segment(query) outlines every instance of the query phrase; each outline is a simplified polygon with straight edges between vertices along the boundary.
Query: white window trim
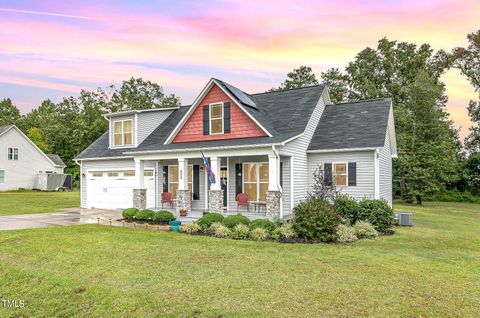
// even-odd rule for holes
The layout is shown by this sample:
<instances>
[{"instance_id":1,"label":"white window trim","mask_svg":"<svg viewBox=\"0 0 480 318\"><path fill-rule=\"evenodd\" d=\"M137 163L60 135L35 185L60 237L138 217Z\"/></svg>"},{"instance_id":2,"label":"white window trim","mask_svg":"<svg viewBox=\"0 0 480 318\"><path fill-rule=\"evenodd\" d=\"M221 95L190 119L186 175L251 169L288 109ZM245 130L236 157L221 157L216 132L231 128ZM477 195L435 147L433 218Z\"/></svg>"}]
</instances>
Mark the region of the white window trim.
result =
<instances>
[{"instance_id":1,"label":"white window trim","mask_svg":"<svg viewBox=\"0 0 480 318\"><path fill-rule=\"evenodd\" d=\"M335 186L344 187L348 187L348 162L332 162L332 184L334 184ZM346 168L346 173L345 171L346 179L346 184L344 185L337 185L335 183L335 178L334 180L335 174L335 165L338 164L345 164Z\"/></svg>"},{"instance_id":2,"label":"white window trim","mask_svg":"<svg viewBox=\"0 0 480 318\"><path fill-rule=\"evenodd\" d=\"M0 171L3 171L4 175L3 182L0 182L0 184L6 184L6 178L7 180L6 175L6 169L0 169Z\"/></svg>"},{"instance_id":3,"label":"white window trim","mask_svg":"<svg viewBox=\"0 0 480 318\"><path fill-rule=\"evenodd\" d=\"M179 184L179 180L178 182L171 182L170 174L170 170L172 166L177 166L178 168L178 165L168 165L168 192L173 193L171 190L170 185L171 183L178 184ZM192 190L192 200L195 201L199 201L194 199L193 198L193 188L195 177L194 173L193 172L193 164L189 164L189 169L191 166L192 172L192 181L187 183L190 184L191 182ZM187 179L188 177L188 170L187 172ZM177 186L177 190L178 192L178 188ZM176 199L175 197L174 199Z\"/></svg>"},{"instance_id":4,"label":"white window trim","mask_svg":"<svg viewBox=\"0 0 480 318\"><path fill-rule=\"evenodd\" d=\"M212 135L220 135L224 134L224 103L222 102L216 102L214 103L210 103L209 106L209 134ZM222 115L222 132L220 133L212 133L212 106L219 106L217 105L221 105ZM218 120L220 118L214 118Z\"/></svg>"},{"instance_id":5,"label":"white window trim","mask_svg":"<svg viewBox=\"0 0 480 318\"><path fill-rule=\"evenodd\" d=\"M257 187L257 199L255 200L249 200L252 201L259 201L260 195L260 184L264 184L266 183L268 186L269 181L266 182L260 182L260 166L264 164L269 165L269 163L267 162L243 162L242 165L242 193L246 193L244 188L245 184L245 165L248 164L255 164L257 177L256 183ZM248 182L251 183L255 183L253 182Z\"/></svg>"},{"instance_id":6,"label":"white window trim","mask_svg":"<svg viewBox=\"0 0 480 318\"><path fill-rule=\"evenodd\" d=\"M127 148L135 145L135 141L133 119L127 119L123 120L114 120L112 123L112 148ZM124 133L125 135L124 127L124 123L127 122L131 122L131 126L132 142L131 144L125 144L124 141ZM118 135L121 134L122 138L122 144L116 145L115 142L115 135ZM120 122L121 124L121 133L116 133L115 132L115 124L117 123Z\"/></svg>"},{"instance_id":7,"label":"white window trim","mask_svg":"<svg viewBox=\"0 0 480 318\"><path fill-rule=\"evenodd\" d=\"M14 161L12 160L18 161L19 155L19 149L14 147L9 147L7 150L7 156L8 160L10 160ZM12 151L10 154L10 150ZM10 155L11 155L11 159L10 159ZM15 151L16 149L16 153Z\"/></svg>"}]
</instances>

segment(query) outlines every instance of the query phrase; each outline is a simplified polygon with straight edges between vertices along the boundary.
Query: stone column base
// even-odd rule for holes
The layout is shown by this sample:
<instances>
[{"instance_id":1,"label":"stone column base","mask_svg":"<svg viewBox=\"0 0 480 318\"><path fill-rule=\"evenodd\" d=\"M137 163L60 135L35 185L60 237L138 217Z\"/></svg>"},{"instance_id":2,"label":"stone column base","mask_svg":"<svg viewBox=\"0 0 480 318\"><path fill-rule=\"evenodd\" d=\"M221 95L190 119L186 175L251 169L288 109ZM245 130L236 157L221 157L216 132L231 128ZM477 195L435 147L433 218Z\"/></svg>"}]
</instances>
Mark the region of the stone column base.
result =
<instances>
[{"instance_id":1,"label":"stone column base","mask_svg":"<svg viewBox=\"0 0 480 318\"><path fill-rule=\"evenodd\" d=\"M266 216L272 217L275 218L279 218L280 216L280 208L281 192L279 191L267 191L266 200Z\"/></svg>"},{"instance_id":2,"label":"stone column base","mask_svg":"<svg viewBox=\"0 0 480 318\"><path fill-rule=\"evenodd\" d=\"M147 199L146 193L147 189L133 189L133 207L139 209L139 210L146 209L146 205Z\"/></svg>"},{"instance_id":3,"label":"stone column base","mask_svg":"<svg viewBox=\"0 0 480 318\"><path fill-rule=\"evenodd\" d=\"M208 206L209 212L222 213L223 213L223 190L209 190L209 199Z\"/></svg>"},{"instance_id":4,"label":"stone column base","mask_svg":"<svg viewBox=\"0 0 480 318\"><path fill-rule=\"evenodd\" d=\"M188 212L191 211L191 199L190 190L177 190L177 212L179 212L181 210L187 210Z\"/></svg>"}]
</instances>

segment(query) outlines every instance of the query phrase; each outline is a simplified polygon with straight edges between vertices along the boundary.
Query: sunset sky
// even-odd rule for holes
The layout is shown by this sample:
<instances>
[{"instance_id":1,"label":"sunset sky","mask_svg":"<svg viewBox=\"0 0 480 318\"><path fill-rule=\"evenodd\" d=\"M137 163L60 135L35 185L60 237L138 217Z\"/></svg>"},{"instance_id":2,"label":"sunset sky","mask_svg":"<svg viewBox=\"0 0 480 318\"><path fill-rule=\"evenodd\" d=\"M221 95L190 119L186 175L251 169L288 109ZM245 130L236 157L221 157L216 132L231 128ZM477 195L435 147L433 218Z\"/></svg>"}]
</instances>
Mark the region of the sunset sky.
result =
<instances>
[{"instance_id":1,"label":"sunset sky","mask_svg":"<svg viewBox=\"0 0 480 318\"><path fill-rule=\"evenodd\" d=\"M434 49L450 50L454 47L467 45L466 34L479 29L480 0L454 1L415 0L411 1L378 0L362 1L315 1L301 0L291 1L249 0L237 1L106 1L44 1L0 0L0 100L9 96L24 114L48 98L58 103L62 97L78 94L81 89L95 89L133 77L141 77L161 84L167 93L174 93L180 96L183 104L190 104L211 76L217 77L251 93L260 92L280 84L287 72L301 65L311 66L317 75L331 67L343 68L359 51L368 46L376 46L376 41L385 36L392 40L431 44ZM470 124L466 110L469 99L475 98L474 90L457 71L451 71L444 76L449 97L448 110L457 127L462 127L461 136L466 136Z\"/></svg>"}]
</instances>

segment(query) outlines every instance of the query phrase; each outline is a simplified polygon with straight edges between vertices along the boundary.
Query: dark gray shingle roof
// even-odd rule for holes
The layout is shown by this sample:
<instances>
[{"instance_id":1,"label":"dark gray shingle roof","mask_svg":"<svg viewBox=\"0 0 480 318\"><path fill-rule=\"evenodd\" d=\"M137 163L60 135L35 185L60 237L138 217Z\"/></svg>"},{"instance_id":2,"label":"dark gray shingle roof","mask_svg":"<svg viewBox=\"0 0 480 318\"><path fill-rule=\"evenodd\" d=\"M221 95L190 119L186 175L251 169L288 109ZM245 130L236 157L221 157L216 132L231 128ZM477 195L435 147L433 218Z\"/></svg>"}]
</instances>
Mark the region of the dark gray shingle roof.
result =
<instances>
[{"instance_id":1,"label":"dark gray shingle roof","mask_svg":"<svg viewBox=\"0 0 480 318\"><path fill-rule=\"evenodd\" d=\"M220 147L279 143L301 134L304 130L325 88L325 84L288 90L247 95L256 104L257 109L250 107L244 107L255 119L271 133L273 137L264 137L237 139L164 144L170 134L191 106L183 106L176 110L161 124L136 148L109 149L108 131L80 154L76 159L107 157L128 156L128 152L137 151L178 150L194 148Z\"/></svg>"},{"instance_id":2,"label":"dark gray shingle roof","mask_svg":"<svg viewBox=\"0 0 480 318\"><path fill-rule=\"evenodd\" d=\"M46 154L47 156L55 165L64 167L66 166L62 160L58 155L54 154Z\"/></svg>"},{"instance_id":3,"label":"dark gray shingle roof","mask_svg":"<svg viewBox=\"0 0 480 318\"><path fill-rule=\"evenodd\" d=\"M381 99L331 105L327 106L322 116L309 146L308 150L346 149L353 148L359 148L380 147L384 145L390 111L391 99Z\"/></svg>"}]
</instances>

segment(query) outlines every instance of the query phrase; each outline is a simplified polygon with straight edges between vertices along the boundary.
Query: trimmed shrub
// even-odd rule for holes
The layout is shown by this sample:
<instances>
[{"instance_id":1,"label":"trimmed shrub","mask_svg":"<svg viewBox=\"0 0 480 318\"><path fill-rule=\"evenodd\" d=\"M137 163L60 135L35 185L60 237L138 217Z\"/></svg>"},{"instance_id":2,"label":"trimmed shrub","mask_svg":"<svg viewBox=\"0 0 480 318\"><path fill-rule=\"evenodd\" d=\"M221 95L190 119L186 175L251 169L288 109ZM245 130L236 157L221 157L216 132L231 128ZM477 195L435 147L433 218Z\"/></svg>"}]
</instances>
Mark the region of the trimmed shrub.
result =
<instances>
[{"instance_id":1,"label":"trimmed shrub","mask_svg":"<svg viewBox=\"0 0 480 318\"><path fill-rule=\"evenodd\" d=\"M154 216L155 216L155 212L151 210L147 209L143 209L145 210L141 210L136 214L135 218L139 220L153 220Z\"/></svg>"},{"instance_id":2,"label":"trimmed shrub","mask_svg":"<svg viewBox=\"0 0 480 318\"><path fill-rule=\"evenodd\" d=\"M154 221L161 222L167 222L171 221L175 219L174 215L171 212L167 211L159 211L157 212L156 212L153 218Z\"/></svg>"},{"instance_id":3,"label":"trimmed shrub","mask_svg":"<svg viewBox=\"0 0 480 318\"><path fill-rule=\"evenodd\" d=\"M247 239L249 235L249 232L250 230L248 226L244 224L237 224L232 230L232 238L235 239Z\"/></svg>"},{"instance_id":4,"label":"trimmed shrub","mask_svg":"<svg viewBox=\"0 0 480 318\"><path fill-rule=\"evenodd\" d=\"M250 221L248 218L243 215L239 213L239 214L234 215L230 215L223 219L223 224L230 228L232 228L239 224L249 225Z\"/></svg>"},{"instance_id":5,"label":"trimmed shrub","mask_svg":"<svg viewBox=\"0 0 480 318\"><path fill-rule=\"evenodd\" d=\"M228 227L221 223L217 222L214 222L210 228L212 234L216 237L223 238L227 238L231 236L232 234L232 232Z\"/></svg>"},{"instance_id":6,"label":"trimmed shrub","mask_svg":"<svg viewBox=\"0 0 480 318\"><path fill-rule=\"evenodd\" d=\"M259 227L257 227L250 231L250 238L256 241L261 241L265 240L269 238L269 233L266 229Z\"/></svg>"},{"instance_id":7,"label":"trimmed shrub","mask_svg":"<svg viewBox=\"0 0 480 318\"><path fill-rule=\"evenodd\" d=\"M334 201L334 206L337 211L342 218L347 219L349 220L350 224L354 224L357 220L358 216L359 205L357 201L353 198L347 195L337 195Z\"/></svg>"},{"instance_id":8,"label":"trimmed shrub","mask_svg":"<svg viewBox=\"0 0 480 318\"><path fill-rule=\"evenodd\" d=\"M218 213L207 213L196 222L204 229L206 229L210 228L211 225L216 222L222 222L224 218L224 216Z\"/></svg>"},{"instance_id":9,"label":"trimmed shrub","mask_svg":"<svg viewBox=\"0 0 480 318\"><path fill-rule=\"evenodd\" d=\"M122 211L122 216L127 219L131 219L135 218L136 214L140 211L138 209L134 208L128 208Z\"/></svg>"},{"instance_id":10,"label":"trimmed shrub","mask_svg":"<svg viewBox=\"0 0 480 318\"><path fill-rule=\"evenodd\" d=\"M351 226L340 224L337 229L337 242L342 243L349 243L358 240L358 238L355 234L355 229Z\"/></svg>"},{"instance_id":11,"label":"trimmed shrub","mask_svg":"<svg viewBox=\"0 0 480 318\"><path fill-rule=\"evenodd\" d=\"M331 204L320 199L314 198L310 198L305 201L301 202L294 210L293 228L298 235L299 236L306 239L325 242L335 241L337 234L337 229L340 219L339 215Z\"/></svg>"},{"instance_id":12,"label":"trimmed shrub","mask_svg":"<svg viewBox=\"0 0 480 318\"><path fill-rule=\"evenodd\" d=\"M374 225L377 231L384 232L390 228L394 223L395 219L393 210L388 206L388 203L384 200L379 200L365 199L360 202L359 206L358 215L358 220L365 220L369 221L373 225Z\"/></svg>"},{"instance_id":13,"label":"trimmed shrub","mask_svg":"<svg viewBox=\"0 0 480 318\"><path fill-rule=\"evenodd\" d=\"M251 222L249 226L251 230L252 229L259 228L263 228L267 230L270 234L271 233L275 230L276 227L274 223L266 219L256 219Z\"/></svg>"},{"instance_id":14,"label":"trimmed shrub","mask_svg":"<svg viewBox=\"0 0 480 318\"><path fill-rule=\"evenodd\" d=\"M367 221L359 221L354 225L355 235L359 238L371 238L379 236L377 231L373 225Z\"/></svg>"},{"instance_id":15,"label":"trimmed shrub","mask_svg":"<svg viewBox=\"0 0 480 318\"><path fill-rule=\"evenodd\" d=\"M198 223L194 222L189 222L191 223L187 223L183 228L183 231L189 234L194 234L200 232L202 229L200 225Z\"/></svg>"},{"instance_id":16,"label":"trimmed shrub","mask_svg":"<svg viewBox=\"0 0 480 318\"><path fill-rule=\"evenodd\" d=\"M284 238L288 239L296 236L296 233L293 228L293 224L291 223L285 223L280 226L274 229L273 234L272 232L272 237L276 239L283 238Z\"/></svg>"}]
</instances>

